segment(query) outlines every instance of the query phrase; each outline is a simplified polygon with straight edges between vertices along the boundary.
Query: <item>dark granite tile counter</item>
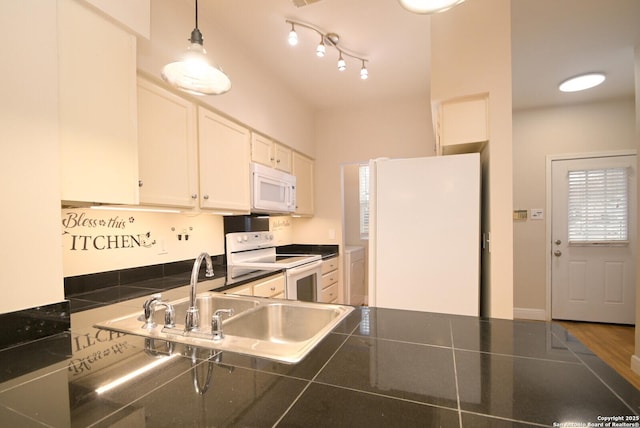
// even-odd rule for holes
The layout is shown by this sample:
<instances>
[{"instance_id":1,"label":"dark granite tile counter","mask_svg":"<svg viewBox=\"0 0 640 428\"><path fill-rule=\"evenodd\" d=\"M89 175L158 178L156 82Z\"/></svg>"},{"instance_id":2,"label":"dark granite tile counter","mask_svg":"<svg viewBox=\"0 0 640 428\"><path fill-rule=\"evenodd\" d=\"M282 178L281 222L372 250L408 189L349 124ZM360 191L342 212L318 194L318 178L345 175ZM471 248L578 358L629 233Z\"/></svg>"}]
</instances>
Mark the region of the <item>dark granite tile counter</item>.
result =
<instances>
[{"instance_id":1,"label":"dark granite tile counter","mask_svg":"<svg viewBox=\"0 0 640 428\"><path fill-rule=\"evenodd\" d=\"M65 278L65 298L69 300L71 313L97 308L139 297L146 296L184 286L189 284L194 260L189 260L163 265L156 265ZM258 271L235 278L227 277L228 270L223 260L214 258L214 278L205 278L205 269L202 265L199 274L199 282L221 279L215 286L215 291L223 291L259 279L280 273L282 271Z\"/></svg>"},{"instance_id":2,"label":"dark granite tile counter","mask_svg":"<svg viewBox=\"0 0 640 428\"><path fill-rule=\"evenodd\" d=\"M72 315L71 332L58 338L66 347L49 339L0 351L3 371L0 386L0 426L30 427L108 427L112 426L181 427L322 427L504 427L563 426L603 422L602 418L619 417L635 423L640 409L640 393L558 325L550 323L514 321L359 307L300 363L292 366L231 353L217 354L208 350L146 342L143 338L100 331L90 327L96 319L86 316L110 318L118 307L108 307ZM46 355L50 364L33 371L25 370L30 361Z\"/></svg>"},{"instance_id":3,"label":"dark granite tile counter","mask_svg":"<svg viewBox=\"0 0 640 428\"><path fill-rule=\"evenodd\" d=\"M290 245L285 245L277 247L277 252L281 254L296 254L317 255L321 255L323 259L339 256L339 246L337 245L304 244L292 244Z\"/></svg>"}]
</instances>

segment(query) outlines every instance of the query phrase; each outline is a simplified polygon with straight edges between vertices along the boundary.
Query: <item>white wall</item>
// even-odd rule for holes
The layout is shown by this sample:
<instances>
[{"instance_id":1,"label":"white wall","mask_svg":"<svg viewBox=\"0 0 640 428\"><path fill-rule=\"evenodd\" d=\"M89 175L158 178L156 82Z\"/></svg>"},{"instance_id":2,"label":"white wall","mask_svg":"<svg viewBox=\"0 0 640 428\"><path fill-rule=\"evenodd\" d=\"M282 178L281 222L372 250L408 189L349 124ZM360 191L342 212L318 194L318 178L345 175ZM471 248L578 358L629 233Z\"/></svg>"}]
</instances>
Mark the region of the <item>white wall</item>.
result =
<instances>
[{"instance_id":1,"label":"white wall","mask_svg":"<svg viewBox=\"0 0 640 428\"><path fill-rule=\"evenodd\" d=\"M514 305L518 312L536 311L543 314L546 309L546 263L548 258L546 252L546 227L550 219L546 199L546 156L551 155L602 152L629 149L635 149L635 109L633 97L596 103L551 108L516 111L513 115L513 179L514 209L544 208L545 220L514 221Z\"/></svg>"},{"instance_id":2,"label":"white wall","mask_svg":"<svg viewBox=\"0 0 640 428\"><path fill-rule=\"evenodd\" d=\"M218 63L229 76L232 82L232 89L224 95L197 97L195 99L244 124L309 156L314 157L314 121L312 109L257 63L245 55L245 51L237 41L206 20L199 20L199 26L204 38L204 46L208 53L209 59ZM193 2L181 1L151 0L151 40L138 39L138 69L159 80L162 67L182 55L188 44L188 39L194 24L194 15Z\"/></svg>"},{"instance_id":3,"label":"white wall","mask_svg":"<svg viewBox=\"0 0 640 428\"><path fill-rule=\"evenodd\" d=\"M60 217L60 192L58 128L56 1L22 0L0 2L0 56L5 59L0 75L0 98L2 102L0 109L0 199L4 205L0 213L0 222L3 226L2 241L0 248L0 296L0 314L61 301L64 297L59 223ZM25 40L25 24L28 28L29 41ZM38 48L28 48L34 41Z\"/></svg>"},{"instance_id":4,"label":"white wall","mask_svg":"<svg viewBox=\"0 0 640 428\"><path fill-rule=\"evenodd\" d=\"M491 234L491 251L483 253L483 279L482 314L486 316L509 319L513 317L513 234L511 221L512 195L511 55L510 0L475 0L466 2L444 13L434 15L431 20L432 32L432 76L431 85L432 99L436 102L477 94L489 94L489 129L490 139L484 159L483 170L488 165L488 177L483 186L483 199L488 201L483 212L484 231Z\"/></svg>"},{"instance_id":5,"label":"white wall","mask_svg":"<svg viewBox=\"0 0 640 428\"><path fill-rule=\"evenodd\" d=\"M381 157L413 157L434 155L434 139L431 121L431 110L428 95L418 96L410 98L393 99L355 107L336 108L321 111L316 115L315 206L315 214L313 218L294 219L294 241L298 243L341 244L342 234L341 165Z\"/></svg>"}]
</instances>

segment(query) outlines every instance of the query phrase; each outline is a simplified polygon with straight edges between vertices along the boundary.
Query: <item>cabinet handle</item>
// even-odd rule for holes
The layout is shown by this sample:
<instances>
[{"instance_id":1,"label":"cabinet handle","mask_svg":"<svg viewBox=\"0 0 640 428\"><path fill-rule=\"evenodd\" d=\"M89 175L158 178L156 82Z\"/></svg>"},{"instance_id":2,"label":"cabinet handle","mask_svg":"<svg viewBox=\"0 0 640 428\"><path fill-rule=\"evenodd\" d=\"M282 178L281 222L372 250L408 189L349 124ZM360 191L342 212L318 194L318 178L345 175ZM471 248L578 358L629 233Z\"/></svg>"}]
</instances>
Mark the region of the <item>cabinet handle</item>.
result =
<instances>
[{"instance_id":1,"label":"cabinet handle","mask_svg":"<svg viewBox=\"0 0 640 428\"><path fill-rule=\"evenodd\" d=\"M209 195L205 195L202 197L206 200L210 199L209 198Z\"/></svg>"},{"instance_id":2,"label":"cabinet handle","mask_svg":"<svg viewBox=\"0 0 640 428\"><path fill-rule=\"evenodd\" d=\"M197 199L198 194L197 196L197 194L192 194L191 197L193 199Z\"/></svg>"},{"instance_id":3,"label":"cabinet handle","mask_svg":"<svg viewBox=\"0 0 640 428\"><path fill-rule=\"evenodd\" d=\"M143 181L141 180L138 181L138 186L141 187L143 186Z\"/></svg>"},{"instance_id":4,"label":"cabinet handle","mask_svg":"<svg viewBox=\"0 0 640 428\"><path fill-rule=\"evenodd\" d=\"M271 291L275 291L276 289L276 287L274 286L270 288Z\"/></svg>"},{"instance_id":5,"label":"cabinet handle","mask_svg":"<svg viewBox=\"0 0 640 428\"><path fill-rule=\"evenodd\" d=\"M279 159L277 159L276 162L279 163L282 161Z\"/></svg>"}]
</instances>

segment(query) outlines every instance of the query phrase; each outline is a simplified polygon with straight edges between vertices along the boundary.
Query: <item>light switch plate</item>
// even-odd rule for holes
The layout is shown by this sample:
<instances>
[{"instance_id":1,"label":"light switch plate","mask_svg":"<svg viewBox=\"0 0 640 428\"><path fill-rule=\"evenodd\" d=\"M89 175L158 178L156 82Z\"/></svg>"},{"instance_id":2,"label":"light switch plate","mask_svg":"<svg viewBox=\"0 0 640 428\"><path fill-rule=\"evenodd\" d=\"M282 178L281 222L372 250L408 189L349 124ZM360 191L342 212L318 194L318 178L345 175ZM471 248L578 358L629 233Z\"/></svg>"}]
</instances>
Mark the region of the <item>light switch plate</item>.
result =
<instances>
[{"instance_id":1,"label":"light switch plate","mask_svg":"<svg viewBox=\"0 0 640 428\"><path fill-rule=\"evenodd\" d=\"M534 220L540 220L544 219L544 210L542 209L531 209L530 216L531 219Z\"/></svg>"}]
</instances>

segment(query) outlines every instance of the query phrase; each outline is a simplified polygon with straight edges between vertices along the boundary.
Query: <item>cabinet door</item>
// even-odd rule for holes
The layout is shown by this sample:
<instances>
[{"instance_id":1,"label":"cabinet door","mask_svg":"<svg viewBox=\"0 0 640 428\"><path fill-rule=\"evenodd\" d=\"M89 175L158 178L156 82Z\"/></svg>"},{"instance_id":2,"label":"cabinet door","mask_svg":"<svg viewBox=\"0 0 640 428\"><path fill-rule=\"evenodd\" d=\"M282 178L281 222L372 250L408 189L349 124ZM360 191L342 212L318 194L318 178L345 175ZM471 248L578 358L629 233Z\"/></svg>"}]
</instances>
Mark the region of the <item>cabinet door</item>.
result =
<instances>
[{"instance_id":1,"label":"cabinet door","mask_svg":"<svg viewBox=\"0 0 640 428\"><path fill-rule=\"evenodd\" d=\"M134 204L138 203L138 170L136 116L136 38L103 17L98 15L79 2L71 0L58 1L59 109L62 200Z\"/></svg>"},{"instance_id":2,"label":"cabinet door","mask_svg":"<svg viewBox=\"0 0 640 428\"><path fill-rule=\"evenodd\" d=\"M275 168L288 173L291 173L292 167L292 151L288 147L275 143L273 149L275 162L274 166Z\"/></svg>"},{"instance_id":3,"label":"cabinet door","mask_svg":"<svg viewBox=\"0 0 640 428\"><path fill-rule=\"evenodd\" d=\"M265 297L274 297L284 293L285 286L285 282L284 275L279 275L278 277L272 278L255 285L253 288L254 296Z\"/></svg>"},{"instance_id":4,"label":"cabinet door","mask_svg":"<svg viewBox=\"0 0 640 428\"><path fill-rule=\"evenodd\" d=\"M443 102L439 110L439 150L440 154L453 154L479 152L482 146L489 138L488 115L488 99L484 96L478 96Z\"/></svg>"},{"instance_id":5,"label":"cabinet door","mask_svg":"<svg viewBox=\"0 0 640 428\"><path fill-rule=\"evenodd\" d=\"M314 211L314 165L312 160L296 152L294 152L292 156L292 172L296 177L296 206L295 213L301 215L313 215Z\"/></svg>"},{"instance_id":6,"label":"cabinet door","mask_svg":"<svg viewBox=\"0 0 640 428\"><path fill-rule=\"evenodd\" d=\"M251 140L251 161L259 163L268 166L272 167L273 157L272 150L273 142L269 139L259 134L252 133Z\"/></svg>"},{"instance_id":7,"label":"cabinet door","mask_svg":"<svg viewBox=\"0 0 640 428\"><path fill-rule=\"evenodd\" d=\"M253 286L249 284L250 285L244 285L229 289L224 292L226 294L232 294L248 296L252 296L253 294Z\"/></svg>"},{"instance_id":8,"label":"cabinet door","mask_svg":"<svg viewBox=\"0 0 640 428\"><path fill-rule=\"evenodd\" d=\"M197 164L196 109L194 104L162 88L143 79L138 80L138 142L140 198L140 204L184 207L191 208L196 206L198 189Z\"/></svg>"},{"instance_id":9,"label":"cabinet door","mask_svg":"<svg viewBox=\"0 0 640 428\"><path fill-rule=\"evenodd\" d=\"M199 107L199 150L200 208L227 210L233 212L248 212L250 208L250 134L249 130L206 109Z\"/></svg>"}]
</instances>

